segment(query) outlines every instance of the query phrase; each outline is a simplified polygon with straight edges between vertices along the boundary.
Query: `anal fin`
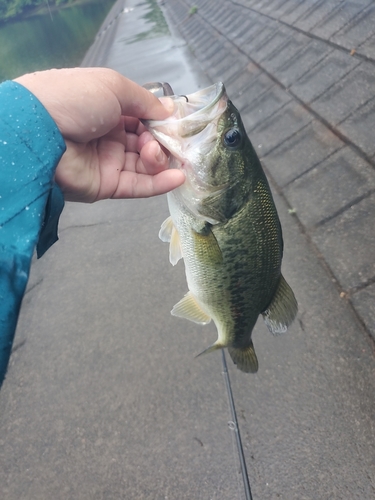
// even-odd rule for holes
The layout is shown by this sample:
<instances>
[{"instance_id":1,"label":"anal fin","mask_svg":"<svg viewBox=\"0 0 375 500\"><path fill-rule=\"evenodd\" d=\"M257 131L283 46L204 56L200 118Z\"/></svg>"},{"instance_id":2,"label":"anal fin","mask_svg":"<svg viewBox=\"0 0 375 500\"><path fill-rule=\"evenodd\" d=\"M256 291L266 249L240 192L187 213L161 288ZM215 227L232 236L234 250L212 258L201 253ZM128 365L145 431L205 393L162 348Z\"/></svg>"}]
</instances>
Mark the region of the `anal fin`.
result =
<instances>
[{"instance_id":1,"label":"anal fin","mask_svg":"<svg viewBox=\"0 0 375 500\"><path fill-rule=\"evenodd\" d=\"M266 324L271 333L275 335L285 332L296 316L298 309L298 305L296 299L292 290L282 275L281 276L278 287L270 304L266 310L262 314Z\"/></svg>"},{"instance_id":2,"label":"anal fin","mask_svg":"<svg viewBox=\"0 0 375 500\"><path fill-rule=\"evenodd\" d=\"M173 308L171 312L173 316L184 318L199 324L203 325L207 324L211 321L211 317L204 312L191 292L189 291Z\"/></svg>"}]
</instances>

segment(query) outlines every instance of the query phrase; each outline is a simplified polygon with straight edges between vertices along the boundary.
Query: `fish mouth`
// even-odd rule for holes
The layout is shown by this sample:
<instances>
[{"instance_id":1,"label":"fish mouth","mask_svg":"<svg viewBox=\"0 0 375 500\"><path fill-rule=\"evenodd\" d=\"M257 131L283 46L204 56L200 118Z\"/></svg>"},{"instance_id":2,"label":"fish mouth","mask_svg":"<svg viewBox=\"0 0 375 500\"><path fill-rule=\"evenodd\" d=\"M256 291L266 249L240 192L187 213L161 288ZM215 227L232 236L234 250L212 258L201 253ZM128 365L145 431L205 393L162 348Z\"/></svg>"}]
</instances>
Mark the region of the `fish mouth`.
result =
<instances>
[{"instance_id":1,"label":"fish mouth","mask_svg":"<svg viewBox=\"0 0 375 500\"><path fill-rule=\"evenodd\" d=\"M227 188L227 184L221 185L213 184L208 180L212 161L210 157L217 146L218 138L218 125L220 118L227 109L228 99L223 82L219 82L206 88L185 96L168 96L173 100L174 108L172 115L161 121L151 120L143 121L146 127L157 140L171 153L170 162L170 168L178 168L184 172L186 179L185 183L174 191L175 195L179 201L183 205L197 218L207 220L212 224L216 224L220 221L213 218L209 219L201 214L201 205L207 197L218 197ZM160 86L166 84L155 84Z\"/></svg>"},{"instance_id":2,"label":"fish mouth","mask_svg":"<svg viewBox=\"0 0 375 500\"><path fill-rule=\"evenodd\" d=\"M169 83L165 82L153 82L144 84L143 87L153 93L156 93L162 90L164 95L169 97L175 102L175 109L172 116L173 116L177 119L182 119L197 112L207 113L224 96L226 92L224 84L222 82L218 82L206 88L189 95L175 95ZM143 120L154 125L159 121L147 120Z\"/></svg>"},{"instance_id":3,"label":"fish mouth","mask_svg":"<svg viewBox=\"0 0 375 500\"><path fill-rule=\"evenodd\" d=\"M153 136L173 154L180 158L184 157L184 150L189 139L198 140L201 144L205 144L208 150L209 144L213 142L216 136L216 129L218 120L225 110L227 106L228 97L223 82L218 82L210 86L194 93L182 96L175 95L169 96L173 101L174 108L172 115L164 120L142 120L147 129L151 132ZM157 85L165 91L163 86L168 84L146 84L147 89L154 85L151 91L155 90ZM200 133L203 132L204 138Z\"/></svg>"},{"instance_id":4,"label":"fish mouth","mask_svg":"<svg viewBox=\"0 0 375 500\"><path fill-rule=\"evenodd\" d=\"M173 115L177 120L183 120L186 118L192 119L195 114L203 115L206 114L211 114L212 109L216 106L226 93L224 85L221 81L211 86L186 96L172 96L175 105L175 109Z\"/></svg>"}]
</instances>

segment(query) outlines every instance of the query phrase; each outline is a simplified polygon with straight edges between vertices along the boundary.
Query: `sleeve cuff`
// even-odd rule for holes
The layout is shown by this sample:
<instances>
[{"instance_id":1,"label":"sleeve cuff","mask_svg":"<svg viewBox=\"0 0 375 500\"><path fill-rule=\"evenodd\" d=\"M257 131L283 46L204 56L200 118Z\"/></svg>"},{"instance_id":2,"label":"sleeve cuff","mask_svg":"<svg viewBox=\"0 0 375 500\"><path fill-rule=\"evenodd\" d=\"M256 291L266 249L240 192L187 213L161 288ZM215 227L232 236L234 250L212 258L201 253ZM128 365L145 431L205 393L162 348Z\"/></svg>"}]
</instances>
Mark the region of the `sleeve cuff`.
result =
<instances>
[{"instance_id":1,"label":"sleeve cuff","mask_svg":"<svg viewBox=\"0 0 375 500\"><path fill-rule=\"evenodd\" d=\"M46 251L58 240L58 222L65 203L63 193L57 184L54 184L50 192L46 203L44 220L42 226L37 245L37 255L38 259L43 256Z\"/></svg>"}]
</instances>

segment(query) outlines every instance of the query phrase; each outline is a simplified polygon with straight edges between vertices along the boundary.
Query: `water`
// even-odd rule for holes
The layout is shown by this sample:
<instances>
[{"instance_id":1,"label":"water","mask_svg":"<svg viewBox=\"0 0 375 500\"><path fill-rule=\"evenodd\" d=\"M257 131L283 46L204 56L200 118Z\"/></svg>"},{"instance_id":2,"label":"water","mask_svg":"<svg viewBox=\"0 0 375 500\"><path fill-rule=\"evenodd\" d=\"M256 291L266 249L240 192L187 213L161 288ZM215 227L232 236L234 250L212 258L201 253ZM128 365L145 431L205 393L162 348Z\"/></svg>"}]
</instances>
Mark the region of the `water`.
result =
<instances>
[{"instance_id":1,"label":"water","mask_svg":"<svg viewBox=\"0 0 375 500\"><path fill-rule=\"evenodd\" d=\"M170 35L168 25L160 8L158 5L157 0L146 0L139 6L146 9L146 13L142 15L142 19L144 26L144 30L140 31L138 25L137 33L131 36L127 35L121 40L128 44L135 43L142 40L154 38L157 38L164 35Z\"/></svg>"},{"instance_id":2,"label":"water","mask_svg":"<svg viewBox=\"0 0 375 500\"><path fill-rule=\"evenodd\" d=\"M116 0L91 0L56 10L46 10L42 13L18 21L10 22L0 27L0 81L14 78L28 72L52 68L71 67L78 66L95 37L100 25Z\"/></svg>"},{"instance_id":3,"label":"water","mask_svg":"<svg viewBox=\"0 0 375 500\"><path fill-rule=\"evenodd\" d=\"M158 0L127 0L123 14L119 17L117 27L111 38L111 43L103 59L99 59L100 63L117 70L132 80L142 85L147 82L160 81L169 82L176 93L185 95L212 84L197 68L196 62L191 61L191 54L186 43L174 28L172 24L168 24L166 20L167 13L160 6ZM88 57L84 64L95 65L98 61L97 55L99 51L101 40L97 39L92 51L92 57Z\"/></svg>"}]
</instances>

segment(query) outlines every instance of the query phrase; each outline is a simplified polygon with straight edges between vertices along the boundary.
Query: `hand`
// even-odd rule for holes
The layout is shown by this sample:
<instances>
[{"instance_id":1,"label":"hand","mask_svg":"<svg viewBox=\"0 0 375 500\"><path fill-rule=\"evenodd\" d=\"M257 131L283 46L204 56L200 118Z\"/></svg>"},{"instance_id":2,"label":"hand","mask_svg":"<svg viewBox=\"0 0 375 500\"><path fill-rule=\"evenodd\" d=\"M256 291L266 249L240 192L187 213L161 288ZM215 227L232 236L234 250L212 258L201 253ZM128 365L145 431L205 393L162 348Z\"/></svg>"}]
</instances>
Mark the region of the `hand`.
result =
<instances>
[{"instance_id":1,"label":"hand","mask_svg":"<svg viewBox=\"0 0 375 500\"><path fill-rule=\"evenodd\" d=\"M163 100L165 106L151 93L113 70L102 68L75 68L73 69L50 70L25 75L14 80L29 90L41 101L56 123L65 141L67 148L56 170L56 181L61 188L66 199L72 201L93 202L108 198L148 197L165 193L181 185L185 178L181 171L174 169L168 169L168 158L159 145L138 119L164 119L173 111L167 109L168 101Z\"/></svg>"}]
</instances>

